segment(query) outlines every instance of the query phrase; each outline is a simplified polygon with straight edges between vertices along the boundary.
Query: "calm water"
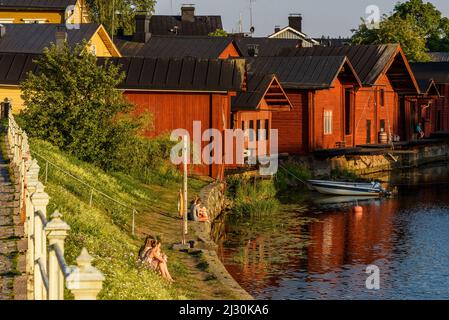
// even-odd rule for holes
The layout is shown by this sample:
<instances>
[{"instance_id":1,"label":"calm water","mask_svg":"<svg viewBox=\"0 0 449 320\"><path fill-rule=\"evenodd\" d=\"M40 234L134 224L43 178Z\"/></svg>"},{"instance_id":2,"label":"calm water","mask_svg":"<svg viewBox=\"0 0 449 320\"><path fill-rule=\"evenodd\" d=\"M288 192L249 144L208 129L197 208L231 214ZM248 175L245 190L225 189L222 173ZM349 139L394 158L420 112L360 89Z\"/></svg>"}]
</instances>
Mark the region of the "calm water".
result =
<instances>
[{"instance_id":1,"label":"calm water","mask_svg":"<svg viewBox=\"0 0 449 320\"><path fill-rule=\"evenodd\" d=\"M228 218L222 226L219 255L229 271L242 286L257 299L449 299L449 182L449 166L437 166L406 174L382 178L398 185L398 198L360 202L364 209L363 214L352 213L352 203L335 204L325 203L336 201L305 192L283 198L282 210L267 219L237 220ZM380 290L368 290L365 286L367 265L376 264L380 269Z\"/></svg>"}]
</instances>

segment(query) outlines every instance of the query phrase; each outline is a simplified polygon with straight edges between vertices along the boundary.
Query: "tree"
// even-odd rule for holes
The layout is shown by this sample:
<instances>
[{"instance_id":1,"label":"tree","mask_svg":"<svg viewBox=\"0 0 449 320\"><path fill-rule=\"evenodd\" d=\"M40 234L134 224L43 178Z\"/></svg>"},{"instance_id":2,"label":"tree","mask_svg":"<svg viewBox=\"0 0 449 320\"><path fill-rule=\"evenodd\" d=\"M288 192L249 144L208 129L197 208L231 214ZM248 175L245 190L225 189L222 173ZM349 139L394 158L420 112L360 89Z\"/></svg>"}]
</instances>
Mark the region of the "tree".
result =
<instances>
[{"instance_id":1,"label":"tree","mask_svg":"<svg viewBox=\"0 0 449 320\"><path fill-rule=\"evenodd\" d=\"M79 44L72 50L66 43L62 48L58 48L54 45L44 51L43 56L36 61L39 70L38 74L29 73L27 79L21 86L23 99L26 107L22 113L25 128L30 135L46 140L64 150L68 151L80 159L99 165L106 169L111 167L112 154L119 145L125 143L127 138L133 135L134 125L129 121L123 120L118 115L127 112L131 106L124 100L121 93L115 88L124 80L124 75L119 73L119 68L107 62L102 65L97 65L97 58L85 50L86 43Z\"/></svg>"},{"instance_id":2,"label":"tree","mask_svg":"<svg viewBox=\"0 0 449 320\"><path fill-rule=\"evenodd\" d=\"M410 16L404 19L398 16L394 16L390 17L384 16L380 24L378 29L374 29L368 28L365 24L361 24L358 30L354 30L354 34L351 41L355 44L377 44L400 43L406 56L411 62L428 61L429 57L427 53L426 41L422 36L419 30Z\"/></svg>"},{"instance_id":3,"label":"tree","mask_svg":"<svg viewBox=\"0 0 449 320\"><path fill-rule=\"evenodd\" d=\"M422 35L426 40L427 48L431 51L449 51L449 19L442 16L442 13L430 2L425 3L421 0L410 0L404 3L399 3L395 6L394 15L405 19L409 17L414 20Z\"/></svg>"},{"instance_id":4,"label":"tree","mask_svg":"<svg viewBox=\"0 0 449 320\"><path fill-rule=\"evenodd\" d=\"M228 34L225 30L221 29L218 29L213 32L209 33L208 36L219 37L227 37L228 35Z\"/></svg>"},{"instance_id":5,"label":"tree","mask_svg":"<svg viewBox=\"0 0 449 320\"><path fill-rule=\"evenodd\" d=\"M358 29L354 30L353 43L382 43L397 42L401 44L409 59L413 61L427 61L429 58L427 54L428 51L449 51L449 19L442 16L442 13L436 9L434 5L430 3L425 3L421 0L410 0L403 3L398 3L395 7L392 15L384 15L379 29L368 29L365 23L361 24Z\"/></svg>"},{"instance_id":6,"label":"tree","mask_svg":"<svg viewBox=\"0 0 449 320\"><path fill-rule=\"evenodd\" d=\"M103 24L110 34L115 34L118 28L123 28L126 34L131 34L134 32L135 25L134 21L135 13L140 12L153 13L156 0L86 0L90 11L90 15L93 21Z\"/></svg>"}]
</instances>

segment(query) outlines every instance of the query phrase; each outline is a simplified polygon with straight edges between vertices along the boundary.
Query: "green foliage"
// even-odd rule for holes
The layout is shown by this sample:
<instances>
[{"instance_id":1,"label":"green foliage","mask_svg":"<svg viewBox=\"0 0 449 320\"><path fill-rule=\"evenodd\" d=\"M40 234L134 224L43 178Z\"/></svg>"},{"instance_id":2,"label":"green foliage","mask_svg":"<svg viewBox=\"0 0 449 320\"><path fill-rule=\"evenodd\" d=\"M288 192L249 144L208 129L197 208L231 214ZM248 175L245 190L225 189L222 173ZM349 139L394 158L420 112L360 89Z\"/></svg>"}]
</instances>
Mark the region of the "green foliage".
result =
<instances>
[{"instance_id":1,"label":"green foliage","mask_svg":"<svg viewBox=\"0 0 449 320\"><path fill-rule=\"evenodd\" d=\"M228 35L228 34L225 30L221 29L218 29L213 32L209 33L209 36L218 37L227 37Z\"/></svg>"},{"instance_id":2,"label":"green foliage","mask_svg":"<svg viewBox=\"0 0 449 320\"><path fill-rule=\"evenodd\" d=\"M331 170L330 178L334 180L353 181L361 181L364 179L357 174L353 172L346 169L338 168L336 168Z\"/></svg>"},{"instance_id":3,"label":"green foliage","mask_svg":"<svg viewBox=\"0 0 449 320\"><path fill-rule=\"evenodd\" d=\"M80 159L96 164L104 168L111 167L110 156L119 145L124 143L136 128L128 121L115 121L114 119L118 113L128 111L130 107L116 87L123 79L124 75L119 73L119 68L108 63L102 66L97 65L97 59L85 50L86 43L81 44L72 49L66 44L61 48L52 45L49 49L45 49L42 57L36 61L40 72L36 74L29 73L26 81L21 84L22 94L26 108L22 112L21 116L27 131L31 136L41 138L71 153Z\"/></svg>"},{"instance_id":4,"label":"green foliage","mask_svg":"<svg viewBox=\"0 0 449 320\"><path fill-rule=\"evenodd\" d=\"M294 161L288 161L281 163L282 167L278 169L278 171L275 177L275 184L277 189L283 191L288 190L292 186L296 186L300 185L303 186L297 178L298 178L304 181L308 180L312 178L312 173L310 169L306 166Z\"/></svg>"},{"instance_id":5,"label":"green foliage","mask_svg":"<svg viewBox=\"0 0 449 320\"><path fill-rule=\"evenodd\" d=\"M239 178L230 178L227 180L228 188L228 197L234 200L233 209L233 213L239 216L259 216L268 214L278 211L280 203L276 198L277 191L272 180L261 180L245 178Z\"/></svg>"},{"instance_id":6,"label":"green foliage","mask_svg":"<svg viewBox=\"0 0 449 320\"><path fill-rule=\"evenodd\" d=\"M351 41L355 44L379 44L400 43L406 56L411 62L428 61L429 57L427 53L426 41L422 36L419 29L411 17L403 18L396 16L388 17L385 15L380 23L379 29L370 29L365 24L361 24L358 30L353 30L354 34Z\"/></svg>"},{"instance_id":7,"label":"green foliage","mask_svg":"<svg viewBox=\"0 0 449 320\"><path fill-rule=\"evenodd\" d=\"M432 3L419 0L410 0L402 3L397 3L392 14L383 16L379 29L369 29L363 22L357 30L353 30L354 34L352 39L354 44L371 44L400 43L409 60L413 62L424 62L429 60L428 51L449 51L449 19L442 16L442 14Z\"/></svg>"},{"instance_id":8,"label":"green foliage","mask_svg":"<svg viewBox=\"0 0 449 320\"><path fill-rule=\"evenodd\" d=\"M100 23L104 25L109 34L115 34L118 28L123 28L126 34L132 34L135 29L134 16L139 12L153 13L156 1L154 0L87 0L87 2L90 12L91 19L95 22Z\"/></svg>"}]
</instances>

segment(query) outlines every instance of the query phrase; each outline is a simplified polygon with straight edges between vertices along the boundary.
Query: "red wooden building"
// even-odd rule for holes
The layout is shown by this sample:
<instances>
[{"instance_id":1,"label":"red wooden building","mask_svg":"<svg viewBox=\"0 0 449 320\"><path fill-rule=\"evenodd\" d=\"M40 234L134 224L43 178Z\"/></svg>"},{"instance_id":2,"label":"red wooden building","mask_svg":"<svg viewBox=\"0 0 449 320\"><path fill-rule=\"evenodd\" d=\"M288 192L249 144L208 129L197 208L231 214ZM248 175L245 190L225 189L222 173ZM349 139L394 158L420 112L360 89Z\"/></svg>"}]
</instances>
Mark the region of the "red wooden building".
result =
<instances>
[{"instance_id":1,"label":"red wooden building","mask_svg":"<svg viewBox=\"0 0 449 320\"><path fill-rule=\"evenodd\" d=\"M165 133L168 134L177 128L185 129L189 132L191 139L194 135L193 126L194 121L201 121L201 133L210 128L215 128L221 132L225 129L230 128L231 98L237 94L243 86L245 70L245 62L241 59L236 60L198 59L187 58L183 59L124 58L112 59L114 63L121 65L126 77L120 88L129 101L135 105L135 113L140 114L148 112L152 114L153 127L145 133L147 137L154 137ZM219 179L223 178L224 170L224 164L217 164L207 165L202 161L201 165L190 166L193 174L206 175ZM201 144L204 149L211 141Z\"/></svg>"},{"instance_id":2,"label":"red wooden building","mask_svg":"<svg viewBox=\"0 0 449 320\"><path fill-rule=\"evenodd\" d=\"M278 57L258 58L251 61L251 70L260 74L274 73L281 83L292 105L292 112L272 112L272 128L279 129L279 153L300 154L319 149L332 148L345 142L345 129L348 119L352 119L354 107L354 93L361 85L360 81L349 60L345 56L325 57L313 57Z\"/></svg>"},{"instance_id":3,"label":"red wooden building","mask_svg":"<svg viewBox=\"0 0 449 320\"><path fill-rule=\"evenodd\" d=\"M434 133L443 132L449 132L449 62L430 62L428 63L416 63L412 64L413 71L419 81L424 88L426 83L428 84L428 99L424 100L423 99L417 100L414 106L413 118L411 120L414 124L418 123L422 123L427 137ZM433 84L437 87L435 88L431 85Z\"/></svg>"},{"instance_id":4,"label":"red wooden building","mask_svg":"<svg viewBox=\"0 0 449 320\"><path fill-rule=\"evenodd\" d=\"M247 88L234 97L232 103L232 128L247 131L244 141L244 148L249 151L251 156L265 156L271 154L270 147L270 131L272 127L272 114L277 113L285 113L289 114L293 107L288 97L276 76L272 74L267 75L253 74L249 74L248 79Z\"/></svg>"},{"instance_id":5,"label":"red wooden building","mask_svg":"<svg viewBox=\"0 0 449 320\"><path fill-rule=\"evenodd\" d=\"M395 44L387 45L350 46L338 47L319 47L295 49L282 54L288 56L317 56L321 57L344 56L348 57L352 64L363 85L356 93L352 115L345 114L344 137L343 142L346 147L378 143L379 132L384 131L393 139L408 140L408 132L412 129L406 120L410 112L410 108L413 102L406 98L410 96L415 96L420 93L420 89L408 62L400 46Z\"/></svg>"}]
</instances>

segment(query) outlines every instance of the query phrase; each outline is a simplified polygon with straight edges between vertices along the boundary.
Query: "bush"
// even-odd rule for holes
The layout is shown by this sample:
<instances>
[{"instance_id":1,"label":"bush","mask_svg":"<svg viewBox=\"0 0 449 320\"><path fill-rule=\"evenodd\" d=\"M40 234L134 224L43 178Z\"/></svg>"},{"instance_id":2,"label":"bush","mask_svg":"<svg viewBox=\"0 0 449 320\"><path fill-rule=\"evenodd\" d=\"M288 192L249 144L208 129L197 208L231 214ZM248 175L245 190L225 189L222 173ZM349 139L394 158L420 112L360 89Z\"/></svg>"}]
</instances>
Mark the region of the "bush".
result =
<instances>
[{"instance_id":1,"label":"bush","mask_svg":"<svg viewBox=\"0 0 449 320\"><path fill-rule=\"evenodd\" d=\"M304 181L308 180L312 178L312 174L310 169L306 166L293 161L289 161L282 163L282 167L280 167L275 177L276 185L277 190L287 190L290 186L294 185L295 186L299 185L304 186L297 178L298 178Z\"/></svg>"},{"instance_id":2,"label":"bush","mask_svg":"<svg viewBox=\"0 0 449 320\"><path fill-rule=\"evenodd\" d=\"M271 180L243 179L244 178L236 179L230 178L228 181L228 197L234 200L233 213L239 216L243 216L247 215L252 216L256 216L268 214L275 212L279 209L280 204L276 197L277 190L276 189L273 181Z\"/></svg>"}]
</instances>

